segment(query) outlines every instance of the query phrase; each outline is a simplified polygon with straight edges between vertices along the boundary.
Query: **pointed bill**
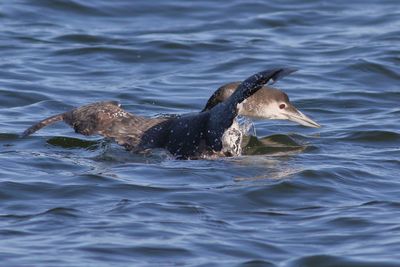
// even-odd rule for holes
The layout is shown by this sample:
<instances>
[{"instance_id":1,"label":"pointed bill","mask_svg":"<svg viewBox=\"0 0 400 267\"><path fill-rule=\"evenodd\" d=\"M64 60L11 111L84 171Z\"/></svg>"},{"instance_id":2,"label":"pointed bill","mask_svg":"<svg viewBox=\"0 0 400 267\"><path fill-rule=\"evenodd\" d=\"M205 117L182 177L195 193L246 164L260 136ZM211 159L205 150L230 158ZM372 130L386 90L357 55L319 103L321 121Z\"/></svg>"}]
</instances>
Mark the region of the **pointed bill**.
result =
<instances>
[{"instance_id":1,"label":"pointed bill","mask_svg":"<svg viewBox=\"0 0 400 267\"><path fill-rule=\"evenodd\" d=\"M293 106L291 106L286 108L285 115L286 115L288 120L292 121L307 127L319 128L322 126L298 110Z\"/></svg>"}]
</instances>

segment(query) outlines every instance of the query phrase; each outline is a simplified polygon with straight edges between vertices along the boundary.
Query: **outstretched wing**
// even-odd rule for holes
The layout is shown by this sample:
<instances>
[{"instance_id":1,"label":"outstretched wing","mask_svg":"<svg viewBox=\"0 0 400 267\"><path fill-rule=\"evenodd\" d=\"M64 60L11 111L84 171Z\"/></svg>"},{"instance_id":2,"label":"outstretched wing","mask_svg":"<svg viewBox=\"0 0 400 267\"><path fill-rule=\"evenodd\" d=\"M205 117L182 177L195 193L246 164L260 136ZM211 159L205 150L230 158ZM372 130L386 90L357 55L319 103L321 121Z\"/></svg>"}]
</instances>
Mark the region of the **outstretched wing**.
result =
<instances>
[{"instance_id":1,"label":"outstretched wing","mask_svg":"<svg viewBox=\"0 0 400 267\"><path fill-rule=\"evenodd\" d=\"M260 72L249 77L243 81L229 98L223 102L216 105L209 111L210 115L209 128L210 132L209 139L215 141L213 149L218 151L222 149L222 144L221 139L223 134L232 124L238 113L238 105L246 99L258 91L262 86L270 81L273 82L297 70L286 68L277 68Z\"/></svg>"},{"instance_id":2,"label":"outstretched wing","mask_svg":"<svg viewBox=\"0 0 400 267\"><path fill-rule=\"evenodd\" d=\"M93 135L98 134L114 140L119 144L129 149L133 149L140 143L143 136L146 131L169 119L167 118L147 118L134 115L121 108L117 101L111 101L90 104L74 109L65 113L53 116L43 120L29 128L23 133L23 136L27 136L44 127L61 120L70 125L74 128L75 132L85 135Z\"/></svg>"},{"instance_id":3,"label":"outstretched wing","mask_svg":"<svg viewBox=\"0 0 400 267\"><path fill-rule=\"evenodd\" d=\"M140 142L145 132L150 129L168 119L166 118L147 118L140 116L134 115L122 109L117 102L100 102L92 104L86 105L68 112L64 116L64 121L72 126L76 132L86 135L100 134L105 137L113 139L119 144L131 149L135 148Z\"/></svg>"},{"instance_id":4,"label":"outstretched wing","mask_svg":"<svg viewBox=\"0 0 400 267\"><path fill-rule=\"evenodd\" d=\"M239 82L232 82L219 87L211 96L208 100L205 106L201 112L205 112L205 111L209 110L218 104L224 101L229 98L238 87L238 86L242 83L238 81Z\"/></svg>"}]
</instances>

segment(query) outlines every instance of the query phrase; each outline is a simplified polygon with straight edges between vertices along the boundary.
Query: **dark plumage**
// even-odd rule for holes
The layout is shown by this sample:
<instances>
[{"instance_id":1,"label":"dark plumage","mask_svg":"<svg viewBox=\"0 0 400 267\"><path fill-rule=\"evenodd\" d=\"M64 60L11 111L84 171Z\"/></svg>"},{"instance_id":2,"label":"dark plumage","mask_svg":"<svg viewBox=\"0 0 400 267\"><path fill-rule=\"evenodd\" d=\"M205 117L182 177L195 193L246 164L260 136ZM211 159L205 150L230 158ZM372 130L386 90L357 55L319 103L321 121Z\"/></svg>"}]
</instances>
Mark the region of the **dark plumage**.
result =
<instances>
[{"instance_id":1,"label":"dark plumage","mask_svg":"<svg viewBox=\"0 0 400 267\"><path fill-rule=\"evenodd\" d=\"M112 101L89 104L55 116L45 119L29 128L22 135L27 136L48 125L61 120L73 127L77 133L88 135L98 134L112 139L129 150L137 152L152 148L165 148L178 158L195 158L210 154L237 155L237 149L233 147L224 147L223 137L225 132L231 127L238 113L238 105L257 91L270 80L274 81L293 72L291 69L271 69L252 75L239 85L237 89L224 101L214 105L203 112L170 117L148 118L132 114L123 110L118 103ZM241 138L241 135L236 137Z\"/></svg>"}]
</instances>

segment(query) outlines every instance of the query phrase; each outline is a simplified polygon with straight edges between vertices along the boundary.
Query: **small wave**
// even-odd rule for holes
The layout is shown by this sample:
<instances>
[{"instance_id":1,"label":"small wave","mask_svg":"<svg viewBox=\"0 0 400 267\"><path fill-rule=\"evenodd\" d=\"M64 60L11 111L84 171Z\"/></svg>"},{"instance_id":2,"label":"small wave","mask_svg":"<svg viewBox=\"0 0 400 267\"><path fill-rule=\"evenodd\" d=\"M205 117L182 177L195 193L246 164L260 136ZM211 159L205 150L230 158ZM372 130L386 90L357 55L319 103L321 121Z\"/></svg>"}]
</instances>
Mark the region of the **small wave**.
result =
<instances>
[{"instance_id":1,"label":"small wave","mask_svg":"<svg viewBox=\"0 0 400 267\"><path fill-rule=\"evenodd\" d=\"M369 80L374 80L376 84L376 77L377 75L381 75L387 78L389 78L397 81L400 80L400 74L396 72L392 69L385 65L371 60L362 59L358 59L355 63L348 65L345 69L341 70L341 72L348 73L352 73L356 72L359 75L365 76ZM379 78L378 81L380 80Z\"/></svg>"},{"instance_id":2,"label":"small wave","mask_svg":"<svg viewBox=\"0 0 400 267\"><path fill-rule=\"evenodd\" d=\"M346 135L345 137L341 138L343 140L357 142L367 142L371 143L382 142L399 142L400 140L400 133L392 132L393 131L372 130L364 131L355 131Z\"/></svg>"},{"instance_id":3,"label":"small wave","mask_svg":"<svg viewBox=\"0 0 400 267\"><path fill-rule=\"evenodd\" d=\"M43 216L50 215L60 216L75 217L79 217L78 213L80 213L80 211L72 208L59 207L55 207L42 212L36 213L15 214L0 215L0 218L7 219L18 220L27 220Z\"/></svg>"},{"instance_id":4,"label":"small wave","mask_svg":"<svg viewBox=\"0 0 400 267\"><path fill-rule=\"evenodd\" d=\"M51 40L62 43L69 42L75 44L79 43L82 44L112 44L114 45L126 43L127 42L120 39L115 39L108 37L100 35L88 34L64 34L55 37Z\"/></svg>"},{"instance_id":5,"label":"small wave","mask_svg":"<svg viewBox=\"0 0 400 267\"><path fill-rule=\"evenodd\" d=\"M42 101L45 99L49 100L49 98L46 94L46 93L27 91L29 90L20 90L16 92L12 90L8 90L8 91L0 89L0 95L1 93L0 102L0 106L2 109L5 108L10 108L12 107L28 105L34 103Z\"/></svg>"},{"instance_id":6,"label":"small wave","mask_svg":"<svg viewBox=\"0 0 400 267\"><path fill-rule=\"evenodd\" d=\"M98 8L94 5L88 5L86 1L83 5L83 1L73 0L74 1L68 0L43 0L38 2L34 1L34 5L39 5L45 8L50 9L54 11L59 11L63 13L68 12L75 14L90 15L103 16L107 15L107 14L104 9L100 9Z\"/></svg>"},{"instance_id":7,"label":"small wave","mask_svg":"<svg viewBox=\"0 0 400 267\"><path fill-rule=\"evenodd\" d=\"M13 141L19 138L19 135L18 134L8 133L0 133L0 141Z\"/></svg>"},{"instance_id":8,"label":"small wave","mask_svg":"<svg viewBox=\"0 0 400 267\"><path fill-rule=\"evenodd\" d=\"M85 60L87 60L89 56L94 60L99 59L101 57L107 56L117 61L125 63L152 62L173 62L181 60L187 62L186 55L187 57L187 49L180 53L171 53L170 51L166 50L148 48L138 49L133 48L121 47L117 45L90 45L88 46L84 46L72 48L66 48L58 49L52 52L52 55L57 56L74 56L85 57ZM103 62L104 58L102 58Z\"/></svg>"},{"instance_id":9,"label":"small wave","mask_svg":"<svg viewBox=\"0 0 400 267\"><path fill-rule=\"evenodd\" d=\"M32 233L30 233L26 231L15 230L7 229L0 229L0 236L5 237L11 238L12 237L21 237L30 235ZM0 218L2 217L1 215Z\"/></svg>"},{"instance_id":10,"label":"small wave","mask_svg":"<svg viewBox=\"0 0 400 267\"><path fill-rule=\"evenodd\" d=\"M366 228L372 226L373 226L374 223L370 220L358 217L352 216L338 216L331 220L329 220L328 224L333 228L345 228L347 229L352 228L357 229Z\"/></svg>"},{"instance_id":11,"label":"small wave","mask_svg":"<svg viewBox=\"0 0 400 267\"><path fill-rule=\"evenodd\" d=\"M237 265L239 267L258 267L256 266L263 267L273 267L278 266L266 260L255 259L253 260L249 260Z\"/></svg>"},{"instance_id":12,"label":"small wave","mask_svg":"<svg viewBox=\"0 0 400 267\"><path fill-rule=\"evenodd\" d=\"M118 261L122 261L121 257L127 257L130 259L134 258L139 259L147 258L148 263L155 264L152 266L164 266L166 256L173 259L171 263L172 266L179 265L179 261L176 257L192 257L193 255L191 251L183 247L174 246L170 244L162 245L153 245L129 246L125 246L109 244L110 245L102 244L90 244L88 245L82 245L79 249L86 252L103 257L107 255L110 257L116 257L115 260ZM132 260L130 260L128 264L132 264ZM160 232L161 235L166 233ZM178 261L176 264L172 262Z\"/></svg>"},{"instance_id":13,"label":"small wave","mask_svg":"<svg viewBox=\"0 0 400 267\"><path fill-rule=\"evenodd\" d=\"M63 49L59 49L54 52L55 55L62 55L75 56L79 55L98 54L120 55L138 54L138 51L130 48L121 48L110 46L87 46L89 47L68 48Z\"/></svg>"},{"instance_id":14,"label":"small wave","mask_svg":"<svg viewBox=\"0 0 400 267\"><path fill-rule=\"evenodd\" d=\"M51 215L69 217L79 217L78 213L80 213L80 211L76 209L71 208L59 207L54 207L56 208L52 208L40 214L41 215Z\"/></svg>"},{"instance_id":15,"label":"small wave","mask_svg":"<svg viewBox=\"0 0 400 267\"><path fill-rule=\"evenodd\" d=\"M299 258L289 262L289 263L283 266L288 267L322 267L320 266L329 267L333 267L337 266L346 267L374 267L378 266L383 267L397 267L399 262L388 261L368 260L364 260L346 257L342 257L329 255L313 255L311 256L307 256Z\"/></svg>"},{"instance_id":16,"label":"small wave","mask_svg":"<svg viewBox=\"0 0 400 267\"><path fill-rule=\"evenodd\" d=\"M378 206L394 208L395 209L399 209L400 207L400 202L392 201L374 200L372 201L366 202L361 204L360 206Z\"/></svg>"}]
</instances>

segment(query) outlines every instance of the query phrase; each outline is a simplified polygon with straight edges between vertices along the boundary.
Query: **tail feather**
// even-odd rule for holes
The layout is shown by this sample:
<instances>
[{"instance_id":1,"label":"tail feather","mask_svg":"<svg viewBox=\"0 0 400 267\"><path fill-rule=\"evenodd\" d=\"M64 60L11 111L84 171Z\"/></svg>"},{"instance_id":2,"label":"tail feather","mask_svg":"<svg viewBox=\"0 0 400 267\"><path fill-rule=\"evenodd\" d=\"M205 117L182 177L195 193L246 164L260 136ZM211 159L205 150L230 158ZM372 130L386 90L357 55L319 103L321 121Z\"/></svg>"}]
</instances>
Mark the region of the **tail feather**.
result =
<instances>
[{"instance_id":1,"label":"tail feather","mask_svg":"<svg viewBox=\"0 0 400 267\"><path fill-rule=\"evenodd\" d=\"M49 117L35 124L27 129L22 133L21 137L25 137L30 135L44 127L57 122L65 120L64 119L64 113L62 114L60 114Z\"/></svg>"}]
</instances>

